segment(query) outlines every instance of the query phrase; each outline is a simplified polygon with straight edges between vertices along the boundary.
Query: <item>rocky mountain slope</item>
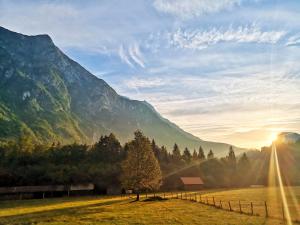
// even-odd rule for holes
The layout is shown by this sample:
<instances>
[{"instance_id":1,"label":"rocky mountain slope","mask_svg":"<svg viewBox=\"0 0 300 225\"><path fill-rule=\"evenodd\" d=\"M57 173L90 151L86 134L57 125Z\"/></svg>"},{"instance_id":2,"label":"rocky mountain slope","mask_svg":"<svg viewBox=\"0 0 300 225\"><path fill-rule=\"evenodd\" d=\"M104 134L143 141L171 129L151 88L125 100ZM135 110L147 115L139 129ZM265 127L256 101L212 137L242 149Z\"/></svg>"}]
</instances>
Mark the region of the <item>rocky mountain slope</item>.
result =
<instances>
[{"instance_id":1,"label":"rocky mountain slope","mask_svg":"<svg viewBox=\"0 0 300 225\"><path fill-rule=\"evenodd\" d=\"M212 148L216 153L223 155L228 151L229 145L221 143L210 142L204 141L184 131L174 124L160 116L151 105L144 101L135 101L119 95L104 81L96 77L64 54L61 50L56 47L48 35L29 36L13 32L0 27L0 141L17 140L21 135L25 135L39 142L59 142L64 143L77 142L90 143L96 141L100 135L112 132L123 142L131 138L135 129L140 129L148 136L155 139L159 145L166 145L170 150L175 142L182 148L186 146L192 149L202 146L207 151Z\"/></svg>"}]
</instances>

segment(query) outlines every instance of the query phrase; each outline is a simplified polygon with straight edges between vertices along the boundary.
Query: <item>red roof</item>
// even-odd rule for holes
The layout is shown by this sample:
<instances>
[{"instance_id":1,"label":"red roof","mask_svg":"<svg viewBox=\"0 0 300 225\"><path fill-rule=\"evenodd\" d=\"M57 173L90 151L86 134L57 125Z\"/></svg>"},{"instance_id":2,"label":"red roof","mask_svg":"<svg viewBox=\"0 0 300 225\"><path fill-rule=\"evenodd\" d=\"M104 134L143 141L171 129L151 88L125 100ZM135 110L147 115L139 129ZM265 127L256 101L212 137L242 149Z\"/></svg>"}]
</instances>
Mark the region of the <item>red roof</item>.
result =
<instances>
[{"instance_id":1,"label":"red roof","mask_svg":"<svg viewBox=\"0 0 300 225\"><path fill-rule=\"evenodd\" d=\"M180 178L184 185L200 185L204 184L201 178L199 177L180 177Z\"/></svg>"}]
</instances>

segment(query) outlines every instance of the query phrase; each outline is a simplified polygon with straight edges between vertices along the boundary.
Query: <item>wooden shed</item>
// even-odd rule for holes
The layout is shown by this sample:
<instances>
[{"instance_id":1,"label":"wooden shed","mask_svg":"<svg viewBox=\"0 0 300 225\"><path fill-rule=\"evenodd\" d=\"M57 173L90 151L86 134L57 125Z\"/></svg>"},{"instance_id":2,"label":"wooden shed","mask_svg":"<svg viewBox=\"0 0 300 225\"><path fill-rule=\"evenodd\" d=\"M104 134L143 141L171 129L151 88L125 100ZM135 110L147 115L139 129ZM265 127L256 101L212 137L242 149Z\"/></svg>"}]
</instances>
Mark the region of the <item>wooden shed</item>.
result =
<instances>
[{"instance_id":1,"label":"wooden shed","mask_svg":"<svg viewBox=\"0 0 300 225\"><path fill-rule=\"evenodd\" d=\"M180 179L183 185L184 189L184 190L189 191L194 191L202 189L204 183L203 182L201 178L199 177L180 177Z\"/></svg>"}]
</instances>

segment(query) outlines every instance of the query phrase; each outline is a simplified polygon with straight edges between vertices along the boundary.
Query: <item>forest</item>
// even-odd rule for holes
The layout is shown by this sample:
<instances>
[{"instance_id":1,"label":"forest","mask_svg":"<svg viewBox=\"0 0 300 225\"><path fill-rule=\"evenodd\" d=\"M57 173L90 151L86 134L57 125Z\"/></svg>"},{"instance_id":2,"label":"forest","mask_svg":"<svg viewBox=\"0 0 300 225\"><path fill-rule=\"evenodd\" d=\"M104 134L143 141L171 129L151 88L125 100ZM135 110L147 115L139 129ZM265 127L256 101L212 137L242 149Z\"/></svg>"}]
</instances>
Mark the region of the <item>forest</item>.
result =
<instances>
[{"instance_id":1,"label":"forest","mask_svg":"<svg viewBox=\"0 0 300 225\"><path fill-rule=\"evenodd\" d=\"M0 186L47 185L89 183L94 183L99 190L109 187L122 187L122 164L127 157L130 146L130 141L122 146L114 134L100 136L100 140L92 145L78 144L62 145L59 143L54 143L50 146L34 144L29 138L22 136L17 143L13 142L0 146ZM180 189L177 181L180 176L200 176L204 182L204 187L208 188L235 187L243 187L253 185L266 185L268 180L268 174L270 153L271 149L268 147L262 148L262 151L251 152L236 156L233 147L228 148L228 155L223 158L215 158L213 149L205 150L200 146L197 150L191 150L187 148L181 150L176 143L170 152L163 146L157 146L155 140L151 140L139 132L144 139L144 144L150 147L159 165L162 181L155 189L168 190ZM285 174L290 183L296 183L300 174L295 174L291 177L292 172ZM287 160L282 155L288 154L290 159L291 152L286 151L279 151L280 161ZM279 150L287 147L279 146ZM292 167L286 171L293 171ZM293 169L297 172L297 167Z\"/></svg>"}]
</instances>

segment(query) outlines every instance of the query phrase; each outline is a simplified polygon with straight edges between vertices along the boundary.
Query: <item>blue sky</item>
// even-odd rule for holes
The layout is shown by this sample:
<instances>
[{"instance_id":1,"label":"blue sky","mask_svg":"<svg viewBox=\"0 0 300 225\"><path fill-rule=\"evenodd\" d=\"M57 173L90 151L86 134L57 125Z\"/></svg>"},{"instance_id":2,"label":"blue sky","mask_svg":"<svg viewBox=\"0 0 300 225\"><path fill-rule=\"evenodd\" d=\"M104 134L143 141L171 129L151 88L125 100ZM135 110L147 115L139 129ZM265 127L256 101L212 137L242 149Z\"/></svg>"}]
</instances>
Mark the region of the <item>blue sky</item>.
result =
<instances>
[{"instance_id":1,"label":"blue sky","mask_svg":"<svg viewBox=\"0 0 300 225\"><path fill-rule=\"evenodd\" d=\"M94 74L108 82L119 94L135 99L148 101L165 117L179 125L183 129L203 139L226 142L246 147L259 147L269 143L277 132L286 131L300 132L300 1L238 0L144 0L54 1L32 1L0 0L0 25L12 30L30 35L46 33L51 36L56 45Z\"/></svg>"}]
</instances>

